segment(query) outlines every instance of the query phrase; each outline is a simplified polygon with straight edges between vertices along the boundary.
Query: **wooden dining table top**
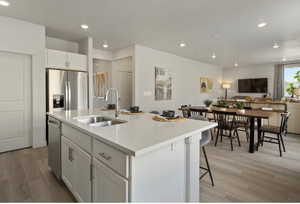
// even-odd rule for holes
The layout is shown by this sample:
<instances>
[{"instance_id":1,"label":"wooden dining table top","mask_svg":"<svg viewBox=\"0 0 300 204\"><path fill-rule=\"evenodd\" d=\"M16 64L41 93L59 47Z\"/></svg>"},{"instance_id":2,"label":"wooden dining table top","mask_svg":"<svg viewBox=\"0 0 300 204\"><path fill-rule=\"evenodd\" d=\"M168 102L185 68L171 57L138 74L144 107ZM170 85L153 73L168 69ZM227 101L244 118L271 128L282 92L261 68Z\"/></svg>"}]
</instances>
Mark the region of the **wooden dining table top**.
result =
<instances>
[{"instance_id":1,"label":"wooden dining table top","mask_svg":"<svg viewBox=\"0 0 300 204\"><path fill-rule=\"evenodd\" d=\"M247 109L239 110L241 109L231 108L213 107L208 107L210 108L198 106L193 106L189 107L185 107L191 111L208 112L212 113L214 111L218 111L222 112L231 113L242 116L249 117L257 118L266 119L270 118L274 113L269 111L254 109L256 110Z\"/></svg>"}]
</instances>

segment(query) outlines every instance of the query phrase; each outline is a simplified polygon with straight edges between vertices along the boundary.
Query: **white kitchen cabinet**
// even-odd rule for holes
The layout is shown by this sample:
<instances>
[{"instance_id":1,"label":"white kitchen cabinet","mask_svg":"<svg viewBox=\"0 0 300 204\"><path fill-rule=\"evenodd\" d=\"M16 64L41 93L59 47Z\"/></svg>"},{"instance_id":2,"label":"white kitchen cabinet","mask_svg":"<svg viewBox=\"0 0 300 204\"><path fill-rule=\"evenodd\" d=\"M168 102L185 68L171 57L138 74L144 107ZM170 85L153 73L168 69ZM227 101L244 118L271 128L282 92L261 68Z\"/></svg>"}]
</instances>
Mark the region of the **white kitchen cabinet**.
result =
<instances>
[{"instance_id":1,"label":"white kitchen cabinet","mask_svg":"<svg viewBox=\"0 0 300 204\"><path fill-rule=\"evenodd\" d=\"M69 64L68 63L69 68L74 69L78 69L82 70L87 71L87 59L86 55L83 55L75 53L67 53L67 60Z\"/></svg>"},{"instance_id":2,"label":"white kitchen cabinet","mask_svg":"<svg viewBox=\"0 0 300 204\"><path fill-rule=\"evenodd\" d=\"M49 49L47 49L46 54L46 61L47 59L46 67L49 68L63 69L70 70L87 71L87 56L85 55L80 54L61 51Z\"/></svg>"},{"instance_id":3,"label":"white kitchen cabinet","mask_svg":"<svg viewBox=\"0 0 300 204\"><path fill-rule=\"evenodd\" d=\"M48 49L46 53L47 53L47 67L49 68L53 68L62 69L67 67L67 53L62 51Z\"/></svg>"},{"instance_id":4,"label":"white kitchen cabinet","mask_svg":"<svg viewBox=\"0 0 300 204\"><path fill-rule=\"evenodd\" d=\"M128 202L128 181L114 172L109 168L96 159L93 159L93 202Z\"/></svg>"},{"instance_id":5,"label":"white kitchen cabinet","mask_svg":"<svg viewBox=\"0 0 300 204\"><path fill-rule=\"evenodd\" d=\"M64 137L62 137L61 144L61 151L62 171L62 178L65 183L71 192L75 192L75 178L74 159L74 153L75 149L73 143L69 140Z\"/></svg>"},{"instance_id":6,"label":"white kitchen cabinet","mask_svg":"<svg viewBox=\"0 0 300 204\"><path fill-rule=\"evenodd\" d=\"M75 144L68 139L62 136L62 178L70 190L78 201L83 202L91 202L91 156Z\"/></svg>"}]
</instances>

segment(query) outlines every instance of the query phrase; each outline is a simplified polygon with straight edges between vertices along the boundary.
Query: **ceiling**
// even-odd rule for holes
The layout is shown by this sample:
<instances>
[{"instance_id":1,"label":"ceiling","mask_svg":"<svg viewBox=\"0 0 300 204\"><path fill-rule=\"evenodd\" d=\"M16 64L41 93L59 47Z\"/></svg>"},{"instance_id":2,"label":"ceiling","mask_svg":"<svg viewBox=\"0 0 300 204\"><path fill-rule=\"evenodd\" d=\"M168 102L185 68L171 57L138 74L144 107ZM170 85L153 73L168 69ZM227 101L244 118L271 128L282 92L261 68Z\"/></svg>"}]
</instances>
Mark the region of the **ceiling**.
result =
<instances>
[{"instance_id":1,"label":"ceiling","mask_svg":"<svg viewBox=\"0 0 300 204\"><path fill-rule=\"evenodd\" d=\"M106 40L112 50L126 47L135 43L189 58L220 65L226 67L232 67L236 61L240 66L278 62L284 57L290 62L300 58L300 28L299 24L300 14L300 0L295 0L21 0L10 0L11 7L0 7L0 15L12 17L44 25L48 36L60 38L67 40L76 41L87 36L94 37L95 48L101 48L101 44ZM256 25L262 21L268 22L267 26L259 29ZM89 28L86 32L80 28L80 24L88 24ZM279 43L280 49L271 48L275 41ZM179 42L184 42L188 45L183 48L179 47ZM217 58L212 60L212 53L216 54Z\"/></svg>"}]
</instances>

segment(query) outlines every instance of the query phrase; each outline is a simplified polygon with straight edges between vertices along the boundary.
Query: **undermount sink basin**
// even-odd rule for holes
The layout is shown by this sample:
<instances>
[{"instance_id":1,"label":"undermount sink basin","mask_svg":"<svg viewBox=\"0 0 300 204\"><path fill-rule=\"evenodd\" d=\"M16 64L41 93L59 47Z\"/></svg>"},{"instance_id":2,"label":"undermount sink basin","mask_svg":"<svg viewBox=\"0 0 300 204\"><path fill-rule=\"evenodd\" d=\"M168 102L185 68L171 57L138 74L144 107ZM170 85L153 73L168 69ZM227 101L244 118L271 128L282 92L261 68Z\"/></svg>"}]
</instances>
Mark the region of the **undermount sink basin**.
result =
<instances>
[{"instance_id":1,"label":"undermount sink basin","mask_svg":"<svg viewBox=\"0 0 300 204\"><path fill-rule=\"evenodd\" d=\"M73 118L79 122L86 124L90 126L97 127L104 127L116 125L128 122L126 121L117 119L109 118L111 117L99 116L82 116Z\"/></svg>"}]
</instances>

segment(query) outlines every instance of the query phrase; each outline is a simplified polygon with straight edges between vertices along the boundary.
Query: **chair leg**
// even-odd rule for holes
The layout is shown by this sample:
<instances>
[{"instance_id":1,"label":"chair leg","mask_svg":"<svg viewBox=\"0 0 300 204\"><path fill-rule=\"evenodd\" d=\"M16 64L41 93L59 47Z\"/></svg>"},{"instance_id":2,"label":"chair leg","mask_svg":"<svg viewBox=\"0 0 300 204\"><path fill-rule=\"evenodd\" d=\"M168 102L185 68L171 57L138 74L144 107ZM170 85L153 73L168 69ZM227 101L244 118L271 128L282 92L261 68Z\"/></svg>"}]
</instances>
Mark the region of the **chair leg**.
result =
<instances>
[{"instance_id":1,"label":"chair leg","mask_svg":"<svg viewBox=\"0 0 300 204\"><path fill-rule=\"evenodd\" d=\"M280 157L282 157L282 153L281 146L280 134L277 134L278 143L280 155Z\"/></svg>"},{"instance_id":2,"label":"chair leg","mask_svg":"<svg viewBox=\"0 0 300 204\"><path fill-rule=\"evenodd\" d=\"M238 145L241 146L239 135L237 130L235 130L236 136L238 141Z\"/></svg>"},{"instance_id":3,"label":"chair leg","mask_svg":"<svg viewBox=\"0 0 300 204\"><path fill-rule=\"evenodd\" d=\"M248 128L245 128L246 135L247 143L249 140L249 135Z\"/></svg>"},{"instance_id":4,"label":"chair leg","mask_svg":"<svg viewBox=\"0 0 300 204\"><path fill-rule=\"evenodd\" d=\"M264 143L265 133L265 132L262 132L261 145L262 147Z\"/></svg>"},{"instance_id":5,"label":"chair leg","mask_svg":"<svg viewBox=\"0 0 300 204\"><path fill-rule=\"evenodd\" d=\"M231 146L231 151L233 151L233 145L232 136L232 132L230 131L229 135Z\"/></svg>"},{"instance_id":6,"label":"chair leg","mask_svg":"<svg viewBox=\"0 0 300 204\"><path fill-rule=\"evenodd\" d=\"M211 138L212 142L214 140L213 131L214 130L210 129Z\"/></svg>"},{"instance_id":7,"label":"chair leg","mask_svg":"<svg viewBox=\"0 0 300 204\"><path fill-rule=\"evenodd\" d=\"M222 143L223 139L223 131L225 130L221 130L221 136L220 140Z\"/></svg>"},{"instance_id":8,"label":"chair leg","mask_svg":"<svg viewBox=\"0 0 300 204\"><path fill-rule=\"evenodd\" d=\"M280 138L283 149L284 152L286 152L285 145L283 139L282 134L280 134Z\"/></svg>"},{"instance_id":9,"label":"chair leg","mask_svg":"<svg viewBox=\"0 0 300 204\"><path fill-rule=\"evenodd\" d=\"M208 160L207 155L205 149L205 147L202 147L202 149L205 159L208 171L211 181L213 187L214 186L214 182L212 174Z\"/></svg>"},{"instance_id":10,"label":"chair leg","mask_svg":"<svg viewBox=\"0 0 300 204\"><path fill-rule=\"evenodd\" d=\"M216 139L215 142L215 146L217 146L218 138L219 138L220 128L218 128L217 133Z\"/></svg>"}]
</instances>

